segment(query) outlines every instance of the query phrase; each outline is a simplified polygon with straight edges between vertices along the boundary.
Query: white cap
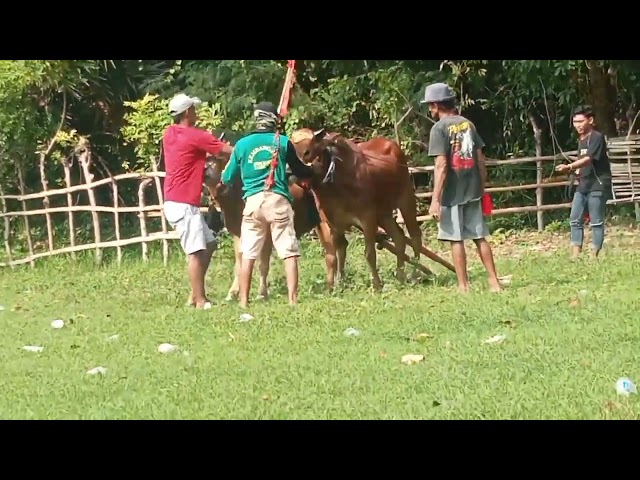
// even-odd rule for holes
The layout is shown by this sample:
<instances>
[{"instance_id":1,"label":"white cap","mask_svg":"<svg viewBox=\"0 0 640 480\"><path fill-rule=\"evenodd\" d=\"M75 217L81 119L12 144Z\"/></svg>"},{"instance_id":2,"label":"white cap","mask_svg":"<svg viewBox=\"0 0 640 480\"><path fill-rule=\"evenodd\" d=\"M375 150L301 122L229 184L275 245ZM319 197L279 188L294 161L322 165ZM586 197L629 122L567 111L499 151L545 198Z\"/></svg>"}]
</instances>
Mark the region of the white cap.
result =
<instances>
[{"instance_id":1,"label":"white cap","mask_svg":"<svg viewBox=\"0 0 640 480\"><path fill-rule=\"evenodd\" d=\"M169 105L169 112L171 116L175 116L180 114L188 110L192 106L198 107L202 103L200 99L196 97L191 97L181 93L175 96L170 100Z\"/></svg>"}]
</instances>

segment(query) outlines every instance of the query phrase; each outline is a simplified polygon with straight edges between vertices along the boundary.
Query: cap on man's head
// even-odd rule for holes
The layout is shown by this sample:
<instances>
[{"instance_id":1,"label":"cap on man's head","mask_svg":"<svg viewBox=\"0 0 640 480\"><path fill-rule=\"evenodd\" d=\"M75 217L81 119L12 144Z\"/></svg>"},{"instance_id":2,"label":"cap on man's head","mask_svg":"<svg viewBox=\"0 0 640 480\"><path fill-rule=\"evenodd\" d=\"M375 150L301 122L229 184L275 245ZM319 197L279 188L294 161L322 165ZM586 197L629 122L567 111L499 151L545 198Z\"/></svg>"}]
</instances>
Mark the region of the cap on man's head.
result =
<instances>
[{"instance_id":1,"label":"cap on man's head","mask_svg":"<svg viewBox=\"0 0 640 480\"><path fill-rule=\"evenodd\" d=\"M273 103L269 102L262 102L254 106L254 111L260 111L272 114L277 116L278 114L277 108Z\"/></svg>"},{"instance_id":2,"label":"cap on man's head","mask_svg":"<svg viewBox=\"0 0 640 480\"><path fill-rule=\"evenodd\" d=\"M193 106L197 107L202 103L200 99L196 97L191 97L185 94L181 93L175 96L170 100L169 105L169 112L171 116L176 116L186 111Z\"/></svg>"},{"instance_id":3,"label":"cap on man's head","mask_svg":"<svg viewBox=\"0 0 640 480\"><path fill-rule=\"evenodd\" d=\"M429 85L425 88L425 92L424 99L420 102L421 104L430 103L435 103L448 101L455 100L455 95L451 89L447 84L443 83L436 83Z\"/></svg>"}]
</instances>

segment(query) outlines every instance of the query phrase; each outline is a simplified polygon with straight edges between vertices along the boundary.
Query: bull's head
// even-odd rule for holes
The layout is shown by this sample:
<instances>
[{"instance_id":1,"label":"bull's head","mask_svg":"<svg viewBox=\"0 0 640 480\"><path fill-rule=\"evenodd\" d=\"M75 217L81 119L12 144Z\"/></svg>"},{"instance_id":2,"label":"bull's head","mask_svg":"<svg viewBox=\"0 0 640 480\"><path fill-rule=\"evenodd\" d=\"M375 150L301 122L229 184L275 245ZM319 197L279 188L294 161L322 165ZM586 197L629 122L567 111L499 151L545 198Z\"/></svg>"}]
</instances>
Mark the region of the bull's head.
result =
<instances>
[{"instance_id":1,"label":"bull's head","mask_svg":"<svg viewBox=\"0 0 640 480\"><path fill-rule=\"evenodd\" d=\"M217 188L221 180L222 172L230 159L229 155L220 153L218 156L208 156L206 162L204 180L205 185L209 190L211 197L214 198L220 195L224 195L225 191L226 190L218 191ZM220 142L224 138L225 133L222 133L219 137Z\"/></svg>"},{"instance_id":2,"label":"bull's head","mask_svg":"<svg viewBox=\"0 0 640 480\"><path fill-rule=\"evenodd\" d=\"M208 157L207 159L205 171L205 179L204 177L205 185L210 189L215 188L219 183L221 179L222 172L224 168L226 162L222 159L215 157Z\"/></svg>"},{"instance_id":3,"label":"bull's head","mask_svg":"<svg viewBox=\"0 0 640 480\"><path fill-rule=\"evenodd\" d=\"M336 134L327 134L324 128L313 132L313 136L306 147L302 155L302 160L313 168L317 177L321 177L323 183L333 181L336 160L341 160L339 153L339 144L341 137Z\"/></svg>"}]
</instances>

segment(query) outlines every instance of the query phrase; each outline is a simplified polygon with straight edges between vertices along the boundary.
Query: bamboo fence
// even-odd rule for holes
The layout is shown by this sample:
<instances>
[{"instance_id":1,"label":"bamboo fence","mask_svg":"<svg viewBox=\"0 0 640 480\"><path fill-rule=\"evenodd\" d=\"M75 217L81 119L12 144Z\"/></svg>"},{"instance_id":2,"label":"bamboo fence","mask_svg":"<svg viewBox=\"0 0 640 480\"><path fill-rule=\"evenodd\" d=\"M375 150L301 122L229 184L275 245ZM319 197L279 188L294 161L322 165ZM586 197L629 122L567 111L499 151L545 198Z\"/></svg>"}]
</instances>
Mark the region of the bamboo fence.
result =
<instances>
[{"instance_id":1,"label":"bamboo fence","mask_svg":"<svg viewBox=\"0 0 640 480\"><path fill-rule=\"evenodd\" d=\"M0 267L12 267L25 264L35 265L35 260L62 254L70 254L74 257L77 252L95 250L95 263L101 263L103 250L111 248L116 248L118 265L122 262L123 247L142 243L142 261L148 261L148 242L162 241L163 260L166 266L169 256L169 242L179 239L177 233L169 229L162 213L163 194L161 180L166 174L158 170L157 164L152 164L152 171L143 173L127 173L96 180L91 172L92 156L90 145L84 143L76 151L84 182L77 185L71 185L71 162L63 161L65 187L57 189L45 188L39 193L26 193L23 169L18 168L17 174L19 194L6 194L0 189L0 214L3 224L6 262L0 263ZM542 192L550 188L567 188L568 178L551 177L545 180L542 176L543 164L553 162L558 163L577 154L572 150L561 155L532 157L501 160L486 160L489 167L535 164L537 172L537 183L514 185L501 185L489 184L486 192L495 193L536 190L536 203L532 205L494 209L494 215L502 215L549 211L571 207L570 203L544 204ZM636 203L636 215L640 216L640 136L608 139L608 145L612 168L614 196L610 204ZM11 246L11 218L23 217L28 255L23 258L17 258ZM78 245L74 213L91 212L94 242ZM55 248L52 215L64 213L68 217L70 246ZM120 205L118 184L128 180L138 181L138 206L129 207ZM37 214L47 217L46 248L38 247L33 241L29 219ZM120 224L122 214L138 214L141 235L122 239ZM100 213L113 214L115 240L103 241L100 223ZM95 190L111 186L113 206L98 205ZM153 184L158 204L147 205L144 194ZM89 205L74 205L73 195L86 191ZM161 231L149 232L147 220L160 217ZM433 167L411 167L411 175L433 173ZM61 196L66 196L67 206L51 207L52 199ZM27 201L40 200L45 208L27 209ZM421 200L430 198L432 194L424 191L416 193L416 197ZM21 209L13 211L8 208L9 201L21 205ZM543 230L542 215L538 215L538 229ZM419 215L418 220L422 222L430 219L429 215ZM201 207L202 212L206 211L208 207Z\"/></svg>"}]
</instances>

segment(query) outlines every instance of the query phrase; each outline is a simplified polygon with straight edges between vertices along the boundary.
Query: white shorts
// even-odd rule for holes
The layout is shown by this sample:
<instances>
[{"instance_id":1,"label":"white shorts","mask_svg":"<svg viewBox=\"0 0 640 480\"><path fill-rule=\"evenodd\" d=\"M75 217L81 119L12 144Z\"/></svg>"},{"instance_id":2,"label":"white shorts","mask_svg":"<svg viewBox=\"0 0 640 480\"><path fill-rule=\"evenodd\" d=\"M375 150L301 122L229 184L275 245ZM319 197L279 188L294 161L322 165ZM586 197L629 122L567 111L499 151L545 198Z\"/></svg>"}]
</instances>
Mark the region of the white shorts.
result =
<instances>
[{"instance_id":1,"label":"white shorts","mask_svg":"<svg viewBox=\"0 0 640 480\"><path fill-rule=\"evenodd\" d=\"M199 208L188 204L169 201L164 202L163 208L165 217L171 226L179 235L181 245L186 254L192 254L207 249L207 245L215 241L216 239L212 231L208 226Z\"/></svg>"}]
</instances>

